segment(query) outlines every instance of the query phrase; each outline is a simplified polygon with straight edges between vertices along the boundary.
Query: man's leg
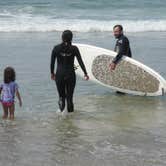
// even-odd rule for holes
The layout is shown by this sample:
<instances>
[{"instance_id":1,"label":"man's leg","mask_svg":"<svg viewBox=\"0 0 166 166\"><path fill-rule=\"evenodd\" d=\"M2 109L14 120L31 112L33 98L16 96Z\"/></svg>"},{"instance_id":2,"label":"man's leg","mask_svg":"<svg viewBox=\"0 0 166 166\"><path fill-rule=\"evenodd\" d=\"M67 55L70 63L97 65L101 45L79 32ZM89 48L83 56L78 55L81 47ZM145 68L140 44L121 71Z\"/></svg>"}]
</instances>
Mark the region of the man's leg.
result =
<instances>
[{"instance_id":1,"label":"man's leg","mask_svg":"<svg viewBox=\"0 0 166 166\"><path fill-rule=\"evenodd\" d=\"M116 94L121 95L125 95L125 93L124 92L116 91Z\"/></svg>"}]
</instances>

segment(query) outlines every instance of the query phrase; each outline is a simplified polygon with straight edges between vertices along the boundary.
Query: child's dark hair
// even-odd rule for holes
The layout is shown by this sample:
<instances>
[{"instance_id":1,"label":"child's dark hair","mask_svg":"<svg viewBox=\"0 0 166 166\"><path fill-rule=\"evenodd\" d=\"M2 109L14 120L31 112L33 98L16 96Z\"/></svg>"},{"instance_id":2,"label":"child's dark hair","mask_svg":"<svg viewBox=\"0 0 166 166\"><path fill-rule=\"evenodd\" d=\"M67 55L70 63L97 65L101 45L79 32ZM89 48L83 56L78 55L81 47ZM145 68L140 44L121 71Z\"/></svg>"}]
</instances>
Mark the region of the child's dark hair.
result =
<instances>
[{"instance_id":1,"label":"child's dark hair","mask_svg":"<svg viewBox=\"0 0 166 166\"><path fill-rule=\"evenodd\" d=\"M10 67L6 67L8 68L5 68L4 73L4 83L9 83L15 81L16 77L16 74L14 68Z\"/></svg>"}]
</instances>

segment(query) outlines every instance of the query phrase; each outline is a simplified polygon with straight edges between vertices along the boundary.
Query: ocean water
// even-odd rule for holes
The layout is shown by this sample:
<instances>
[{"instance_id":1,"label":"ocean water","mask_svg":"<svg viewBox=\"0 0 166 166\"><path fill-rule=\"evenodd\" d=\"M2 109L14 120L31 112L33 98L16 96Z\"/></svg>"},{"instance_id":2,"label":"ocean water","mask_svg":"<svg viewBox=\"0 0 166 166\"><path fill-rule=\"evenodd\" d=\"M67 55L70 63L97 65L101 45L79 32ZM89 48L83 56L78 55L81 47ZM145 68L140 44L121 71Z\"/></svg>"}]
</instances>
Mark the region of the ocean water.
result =
<instances>
[{"instance_id":1,"label":"ocean water","mask_svg":"<svg viewBox=\"0 0 166 166\"><path fill-rule=\"evenodd\" d=\"M113 25L119 23L124 25L126 31L134 32L155 31L166 31L166 2L163 0L138 0L125 0L121 1L111 0L90 0L92 1L84 0L74 0L70 1L64 0L28 0L30 1L24 0L6 0L4 1L0 0L0 32L10 32L15 31L20 32L31 31L29 32L38 31L46 32L49 31L62 31L62 29L70 29L77 32L112 31Z\"/></svg>"},{"instance_id":2,"label":"ocean water","mask_svg":"<svg viewBox=\"0 0 166 166\"><path fill-rule=\"evenodd\" d=\"M166 37L166 14L164 1L144 0L135 1L129 0L119 1L107 0L99 1L75 0L71 1L59 0L36 0L32 1L18 0L0 0L0 83L3 79L3 69L9 65L14 67L17 73L17 80L23 100L23 107L19 108L16 100L16 119L12 121L0 119L0 166L83 166L166 166L166 96L156 97L143 97L127 95L117 95L109 89L89 81L87 82L78 77L74 96L75 110L74 114L62 115L57 114L58 106L58 96L54 82L50 80L50 73L49 68L50 60L50 56L53 46L61 42L61 32L68 28L74 30L74 42L90 44L110 49L114 48L115 40L112 34L112 28L115 23L123 24L125 29L125 33L130 40L133 57L154 69L166 79L166 49L165 45ZM0 114L2 114L2 108L0 108Z\"/></svg>"}]
</instances>

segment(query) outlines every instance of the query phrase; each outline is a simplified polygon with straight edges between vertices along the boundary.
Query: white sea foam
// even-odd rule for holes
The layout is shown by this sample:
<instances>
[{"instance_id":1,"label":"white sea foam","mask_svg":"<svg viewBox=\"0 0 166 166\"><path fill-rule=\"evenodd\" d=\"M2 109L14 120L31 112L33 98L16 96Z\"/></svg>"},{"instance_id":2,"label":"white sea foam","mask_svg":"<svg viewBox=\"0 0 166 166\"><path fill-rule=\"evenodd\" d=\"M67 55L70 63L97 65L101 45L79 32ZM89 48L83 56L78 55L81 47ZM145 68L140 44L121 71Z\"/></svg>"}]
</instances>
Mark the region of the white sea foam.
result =
<instances>
[{"instance_id":1,"label":"white sea foam","mask_svg":"<svg viewBox=\"0 0 166 166\"><path fill-rule=\"evenodd\" d=\"M166 20L112 20L108 21L102 20L95 20L67 19L53 18L46 16L34 16L30 14L23 14L13 15L9 13L5 12L7 13L0 13L0 32L45 32L58 31L62 31L65 29L70 29L77 32L107 32L112 31L113 26L116 24L122 24L124 27L125 31L131 32L135 32L160 31L166 31Z\"/></svg>"}]
</instances>

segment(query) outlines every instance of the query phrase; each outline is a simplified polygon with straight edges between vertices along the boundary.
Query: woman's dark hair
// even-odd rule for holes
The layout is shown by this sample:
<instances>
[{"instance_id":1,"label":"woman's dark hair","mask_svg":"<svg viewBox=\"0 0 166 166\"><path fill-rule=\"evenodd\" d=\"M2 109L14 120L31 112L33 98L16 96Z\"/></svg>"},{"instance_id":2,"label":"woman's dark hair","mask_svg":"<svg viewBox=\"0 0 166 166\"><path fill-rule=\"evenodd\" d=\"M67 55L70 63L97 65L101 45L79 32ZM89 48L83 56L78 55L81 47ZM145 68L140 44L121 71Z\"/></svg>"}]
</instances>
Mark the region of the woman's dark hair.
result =
<instances>
[{"instance_id":1,"label":"woman's dark hair","mask_svg":"<svg viewBox=\"0 0 166 166\"><path fill-rule=\"evenodd\" d=\"M16 74L14 68L10 67L6 67L8 68L5 68L4 73L4 83L9 83L13 81L15 81L16 77Z\"/></svg>"},{"instance_id":2,"label":"woman's dark hair","mask_svg":"<svg viewBox=\"0 0 166 166\"><path fill-rule=\"evenodd\" d=\"M121 30L119 31L123 31L123 26L121 25L116 25L112 28L115 29L117 27Z\"/></svg>"},{"instance_id":3,"label":"woman's dark hair","mask_svg":"<svg viewBox=\"0 0 166 166\"><path fill-rule=\"evenodd\" d=\"M73 35L72 31L68 30L65 30L62 34L62 38L63 42L71 45L72 39L73 39Z\"/></svg>"}]
</instances>

